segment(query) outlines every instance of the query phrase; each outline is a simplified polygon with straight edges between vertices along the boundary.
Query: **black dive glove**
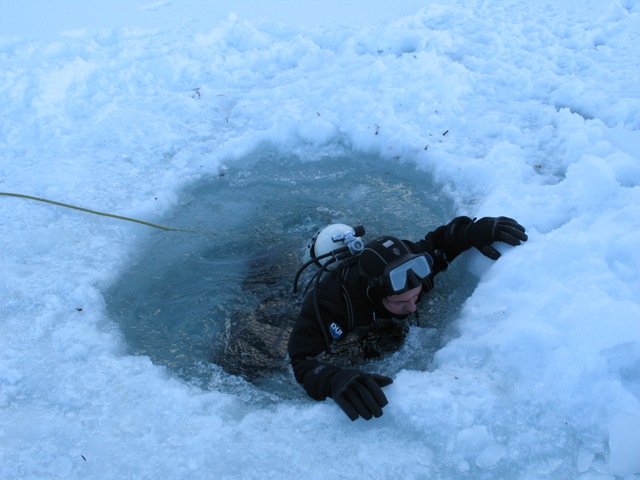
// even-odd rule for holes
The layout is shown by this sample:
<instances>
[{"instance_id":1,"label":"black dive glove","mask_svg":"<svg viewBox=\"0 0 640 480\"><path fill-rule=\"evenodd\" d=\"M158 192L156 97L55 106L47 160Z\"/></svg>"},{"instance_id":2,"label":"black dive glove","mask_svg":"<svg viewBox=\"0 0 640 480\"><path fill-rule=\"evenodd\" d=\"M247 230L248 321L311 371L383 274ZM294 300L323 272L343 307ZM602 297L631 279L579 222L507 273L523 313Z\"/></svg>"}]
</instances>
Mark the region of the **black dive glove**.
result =
<instances>
[{"instance_id":1,"label":"black dive glove","mask_svg":"<svg viewBox=\"0 0 640 480\"><path fill-rule=\"evenodd\" d=\"M497 260L501 255L491 244L496 241L503 242L513 246L519 245L523 242L527 241L528 237L525 232L525 228L512 219L507 217L484 217L466 226L464 237L466 242L470 245L475 247L484 255L493 260Z\"/></svg>"},{"instance_id":2,"label":"black dive glove","mask_svg":"<svg viewBox=\"0 0 640 480\"><path fill-rule=\"evenodd\" d=\"M373 417L380 417L382 414L382 409L388 402L386 397L381 388L394 382L390 377L376 374L366 374L357 370L344 369L340 371L331 378L330 382L331 392L330 396L342 409L353 422L360 417L369 420Z\"/></svg>"}]
</instances>

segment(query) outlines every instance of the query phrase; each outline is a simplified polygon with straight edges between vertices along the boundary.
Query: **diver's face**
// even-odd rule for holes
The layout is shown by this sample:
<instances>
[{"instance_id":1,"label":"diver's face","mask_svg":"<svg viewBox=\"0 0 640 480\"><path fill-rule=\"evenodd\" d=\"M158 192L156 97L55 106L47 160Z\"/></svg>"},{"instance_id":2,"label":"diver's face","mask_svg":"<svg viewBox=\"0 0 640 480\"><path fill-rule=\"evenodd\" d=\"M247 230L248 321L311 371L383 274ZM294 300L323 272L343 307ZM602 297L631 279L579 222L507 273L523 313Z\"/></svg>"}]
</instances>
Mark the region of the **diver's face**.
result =
<instances>
[{"instance_id":1,"label":"diver's face","mask_svg":"<svg viewBox=\"0 0 640 480\"><path fill-rule=\"evenodd\" d=\"M387 296L381 300L385 308L394 315L407 315L416 311L416 304L422 290L422 287L417 287L401 294Z\"/></svg>"}]
</instances>

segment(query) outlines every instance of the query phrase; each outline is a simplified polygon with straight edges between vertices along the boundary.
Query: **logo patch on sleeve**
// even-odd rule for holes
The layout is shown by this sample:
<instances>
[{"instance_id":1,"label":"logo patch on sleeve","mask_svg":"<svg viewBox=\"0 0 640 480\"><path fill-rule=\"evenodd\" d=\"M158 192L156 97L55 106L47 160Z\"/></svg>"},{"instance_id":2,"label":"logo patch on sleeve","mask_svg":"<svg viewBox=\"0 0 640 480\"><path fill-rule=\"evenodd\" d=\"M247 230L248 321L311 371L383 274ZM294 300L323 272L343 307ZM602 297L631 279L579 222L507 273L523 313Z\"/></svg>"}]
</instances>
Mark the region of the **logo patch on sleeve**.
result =
<instances>
[{"instance_id":1,"label":"logo patch on sleeve","mask_svg":"<svg viewBox=\"0 0 640 480\"><path fill-rule=\"evenodd\" d=\"M331 334L334 339L338 339L339 338L343 335L343 331L340 326L334 322L329 325L329 329Z\"/></svg>"}]
</instances>

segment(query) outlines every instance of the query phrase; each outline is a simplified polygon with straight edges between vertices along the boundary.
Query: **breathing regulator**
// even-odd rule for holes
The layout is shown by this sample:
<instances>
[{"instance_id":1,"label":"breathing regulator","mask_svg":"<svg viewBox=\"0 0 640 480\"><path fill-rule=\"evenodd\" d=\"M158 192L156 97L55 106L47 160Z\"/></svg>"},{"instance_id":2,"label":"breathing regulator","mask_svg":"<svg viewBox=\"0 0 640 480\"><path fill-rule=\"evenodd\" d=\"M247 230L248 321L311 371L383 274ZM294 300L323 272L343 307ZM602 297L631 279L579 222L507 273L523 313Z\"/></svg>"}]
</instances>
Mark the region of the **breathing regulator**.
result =
<instances>
[{"instance_id":1,"label":"breathing regulator","mask_svg":"<svg viewBox=\"0 0 640 480\"><path fill-rule=\"evenodd\" d=\"M352 255L356 255L364 249L364 243L360 237L365 233L364 227L360 226L353 228L344 224L333 224L319 230L309 242L307 246L311 258L320 267L328 263L330 267L333 258L337 261L347 256ZM350 254L345 256L347 249Z\"/></svg>"},{"instance_id":2,"label":"breathing regulator","mask_svg":"<svg viewBox=\"0 0 640 480\"><path fill-rule=\"evenodd\" d=\"M298 283L301 275L309 265L315 265L319 269L309 281L305 289L305 296L312 284L314 288L312 292L315 312L325 341L326 351L331 353L331 342L321 320L317 297L317 287L324 273L352 264L358 260L360 254L364 249L364 243L361 238L365 233L364 226L358 226L354 228L347 225L335 223L320 229L307 244L308 252L310 259L304 263L295 276L293 289L294 293L298 293Z\"/></svg>"},{"instance_id":3,"label":"breathing regulator","mask_svg":"<svg viewBox=\"0 0 640 480\"><path fill-rule=\"evenodd\" d=\"M344 260L358 256L364 248L364 243L361 237L365 235L365 230L363 226L352 227L345 224L336 223L327 226L319 230L312 238L307 245L308 254L310 258L297 272L294 282L294 293L297 293L298 280L303 271L312 264L320 268L306 286L307 291L315 279L315 284L319 283L322 274L326 272L334 269Z\"/></svg>"}]
</instances>

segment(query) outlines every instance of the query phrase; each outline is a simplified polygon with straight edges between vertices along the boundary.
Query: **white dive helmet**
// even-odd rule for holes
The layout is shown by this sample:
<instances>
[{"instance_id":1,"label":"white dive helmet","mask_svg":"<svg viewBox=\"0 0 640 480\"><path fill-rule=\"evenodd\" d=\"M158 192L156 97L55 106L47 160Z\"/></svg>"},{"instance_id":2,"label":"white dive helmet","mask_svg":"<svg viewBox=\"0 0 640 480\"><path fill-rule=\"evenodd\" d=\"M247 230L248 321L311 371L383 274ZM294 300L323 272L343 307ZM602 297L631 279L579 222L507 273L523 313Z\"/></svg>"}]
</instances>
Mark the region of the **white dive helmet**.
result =
<instances>
[{"instance_id":1,"label":"white dive helmet","mask_svg":"<svg viewBox=\"0 0 640 480\"><path fill-rule=\"evenodd\" d=\"M365 246L359 237L364 234L364 227L359 227L353 228L345 224L336 223L323 228L318 231L310 241L307 246L309 253L311 259L315 259L325 254L342 248L348 246L351 254L361 251ZM330 256L315 261L315 263L322 266L334 257Z\"/></svg>"}]
</instances>

